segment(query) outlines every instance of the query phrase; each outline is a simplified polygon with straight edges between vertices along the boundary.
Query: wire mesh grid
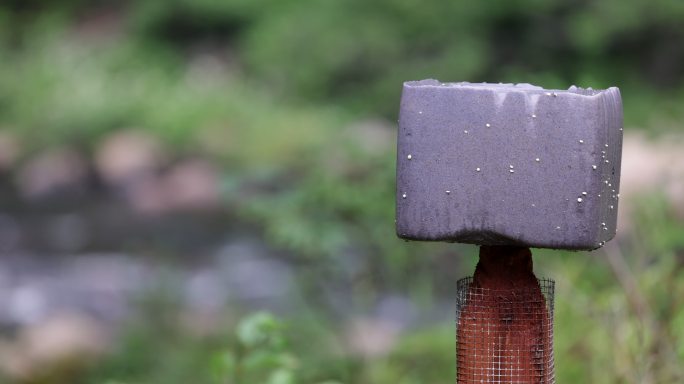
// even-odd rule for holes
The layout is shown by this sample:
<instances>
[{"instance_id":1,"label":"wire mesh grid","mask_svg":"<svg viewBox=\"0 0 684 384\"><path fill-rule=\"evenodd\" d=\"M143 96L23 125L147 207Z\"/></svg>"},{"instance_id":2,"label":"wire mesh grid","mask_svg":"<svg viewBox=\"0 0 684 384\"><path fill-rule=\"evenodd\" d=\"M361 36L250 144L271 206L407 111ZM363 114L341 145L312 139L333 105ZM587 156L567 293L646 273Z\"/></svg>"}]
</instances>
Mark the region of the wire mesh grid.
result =
<instances>
[{"instance_id":1,"label":"wire mesh grid","mask_svg":"<svg viewBox=\"0 0 684 384\"><path fill-rule=\"evenodd\" d=\"M538 285L520 288L494 289L475 287L471 276L458 280L457 302L457 383L555 383L553 345L553 333L554 281L549 279L538 279Z\"/></svg>"}]
</instances>

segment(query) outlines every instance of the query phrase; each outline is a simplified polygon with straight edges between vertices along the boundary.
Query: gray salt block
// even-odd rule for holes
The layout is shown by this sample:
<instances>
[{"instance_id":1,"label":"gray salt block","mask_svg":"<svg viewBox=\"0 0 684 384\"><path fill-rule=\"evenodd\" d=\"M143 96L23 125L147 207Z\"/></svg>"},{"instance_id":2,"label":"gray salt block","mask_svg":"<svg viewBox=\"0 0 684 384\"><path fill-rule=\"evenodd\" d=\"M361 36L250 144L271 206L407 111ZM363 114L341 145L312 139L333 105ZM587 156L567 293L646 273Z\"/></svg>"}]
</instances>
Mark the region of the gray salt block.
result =
<instances>
[{"instance_id":1,"label":"gray salt block","mask_svg":"<svg viewBox=\"0 0 684 384\"><path fill-rule=\"evenodd\" d=\"M619 88L596 90L571 87L567 90L548 90L527 84L494 84L442 83L433 79L404 83L399 120L397 162L396 229L399 237L412 240L443 241L488 245L514 245L560 249L589 250L598 248L615 236L617 218L622 140L622 106Z\"/></svg>"}]
</instances>

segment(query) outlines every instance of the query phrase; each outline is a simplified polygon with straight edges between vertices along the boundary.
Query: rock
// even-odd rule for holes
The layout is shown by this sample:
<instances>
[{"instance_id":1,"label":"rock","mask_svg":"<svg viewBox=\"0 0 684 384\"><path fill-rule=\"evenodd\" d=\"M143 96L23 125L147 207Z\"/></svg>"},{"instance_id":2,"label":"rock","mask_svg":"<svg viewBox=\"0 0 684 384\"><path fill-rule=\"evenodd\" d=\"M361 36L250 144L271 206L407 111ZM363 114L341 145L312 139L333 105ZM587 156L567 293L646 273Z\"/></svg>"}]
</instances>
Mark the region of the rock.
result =
<instances>
[{"instance_id":1,"label":"rock","mask_svg":"<svg viewBox=\"0 0 684 384\"><path fill-rule=\"evenodd\" d=\"M0 255L8 253L14 250L20 243L22 239L22 231L20 226L14 217L6 214L0 213Z\"/></svg>"},{"instance_id":2,"label":"rock","mask_svg":"<svg viewBox=\"0 0 684 384\"><path fill-rule=\"evenodd\" d=\"M223 292L215 291L219 287L217 279L210 284L204 283L205 293L215 298L206 300L225 300L230 304L231 302L273 311L279 313L293 310L297 304L290 300L297 289L294 271L290 265L276 257L271 249L264 244L255 239L241 239L243 240L232 241L219 249L216 254L213 269L218 273L223 284Z\"/></svg>"},{"instance_id":3,"label":"rock","mask_svg":"<svg viewBox=\"0 0 684 384\"><path fill-rule=\"evenodd\" d=\"M20 168L16 182L22 197L28 200L38 200L58 196L67 196L72 197L81 194L85 191L86 178L88 171L87 163L80 153L68 148L60 148L36 155Z\"/></svg>"},{"instance_id":4,"label":"rock","mask_svg":"<svg viewBox=\"0 0 684 384\"><path fill-rule=\"evenodd\" d=\"M23 382L38 381L42 378L54 378L59 377L65 382L69 382L69 377L84 369L107 350L109 345L109 337L98 323L89 317L75 313L66 313L53 317L44 322L22 329L15 339L2 341L0 345L0 369L5 375L14 380Z\"/></svg>"},{"instance_id":5,"label":"rock","mask_svg":"<svg viewBox=\"0 0 684 384\"><path fill-rule=\"evenodd\" d=\"M194 159L180 162L163 174L151 173L145 175L138 173L138 178L134 179L130 178L124 189L126 198L133 207L138 211L145 214L157 214L180 211L216 209L220 202L220 177L218 172L212 164L204 160Z\"/></svg>"},{"instance_id":6,"label":"rock","mask_svg":"<svg viewBox=\"0 0 684 384\"><path fill-rule=\"evenodd\" d=\"M189 273L187 280L184 289L185 302L187 302L191 312L203 311L217 314L223 311L227 303L228 291L225 280L215 268L206 268Z\"/></svg>"},{"instance_id":7,"label":"rock","mask_svg":"<svg viewBox=\"0 0 684 384\"><path fill-rule=\"evenodd\" d=\"M133 209L140 213L150 215L154 215L163 213L168 210L166 196L166 192L163 185L157 176L150 175L148 177L140 179L135 182L128 185L125 190L126 201L131 205Z\"/></svg>"},{"instance_id":8,"label":"rock","mask_svg":"<svg viewBox=\"0 0 684 384\"><path fill-rule=\"evenodd\" d=\"M142 132L131 130L115 132L103 139L95 154L95 164L98 174L107 182L113 185L126 184L149 176L157 171L163 165L165 158L161 146L155 138Z\"/></svg>"},{"instance_id":9,"label":"rock","mask_svg":"<svg viewBox=\"0 0 684 384\"><path fill-rule=\"evenodd\" d=\"M415 306L414 302L406 297L394 295L385 297L379 302L375 312L377 317L383 319L394 322L403 328L415 323L423 313Z\"/></svg>"},{"instance_id":10,"label":"rock","mask_svg":"<svg viewBox=\"0 0 684 384\"><path fill-rule=\"evenodd\" d=\"M0 132L0 171L6 171L11 169L14 165L20 153L20 146L18 140L11 134L7 132Z\"/></svg>"},{"instance_id":11,"label":"rock","mask_svg":"<svg viewBox=\"0 0 684 384\"><path fill-rule=\"evenodd\" d=\"M684 177L674 180L666 186L665 193L669 200L673 206L675 213L680 220L684 220Z\"/></svg>"},{"instance_id":12,"label":"rock","mask_svg":"<svg viewBox=\"0 0 684 384\"><path fill-rule=\"evenodd\" d=\"M657 192L663 193L677 214L684 216L684 157L681 149L684 144L684 135L673 135L658 139L649 139L640 133L627 133L625 137L624 144L620 194L621 203L618 218L618 232L623 236L631 232L633 225L631 220L635 206L640 196Z\"/></svg>"},{"instance_id":13,"label":"rock","mask_svg":"<svg viewBox=\"0 0 684 384\"><path fill-rule=\"evenodd\" d=\"M350 352L368 358L378 358L387 355L392 349L398 340L400 329L396 324L390 321L376 318L358 318L353 320L347 328L346 334L346 338Z\"/></svg>"},{"instance_id":14,"label":"rock","mask_svg":"<svg viewBox=\"0 0 684 384\"><path fill-rule=\"evenodd\" d=\"M85 218L80 213L68 213L64 214L56 215L48 220L45 220L46 224L46 234L48 246L52 249L64 252L74 252L83 249L88 243L90 239L90 228Z\"/></svg>"},{"instance_id":15,"label":"rock","mask_svg":"<svg viewBox=\"0 0 684 384\"><path fill-rule=\"evenodd\" d=\"M212 164L203 160L196 159L184 161L176 165L167 173L162 177L163 189L165 193L166 203L169 208L175 210L212 209L217 207L220 202L220 177L218 172Z\"/></svg>"},{"instance_id":16,"label":"rock","mask_svg":"<svg viewBox=\"0 0 684 384\"><path fill-rule=\"evenodd\" d=\"M47 292L42 284L24 283L7 290L10 295L4 305L4 309L8 314L7 318L11 318L16 324L23 325L32 325L44 320L50 308L48 294L54 292Z\"/></svg>"},{"instance_id":17,"label":"rock","mask_svg":"<svg viewBox=\"0 0 684 384\"><path fill-rule=\"evenodd\" d=\"M5 256L0 266L0 329L11 329L40 324L60 313L67 312L86 313L108 324L114 324L122 320L131 313L132 299L145 292L148 284L152 284L157 277L156 273L148 269L141 260L117 253L95 253L65 258L20 253Z\"/></svg>"}]
</instances>

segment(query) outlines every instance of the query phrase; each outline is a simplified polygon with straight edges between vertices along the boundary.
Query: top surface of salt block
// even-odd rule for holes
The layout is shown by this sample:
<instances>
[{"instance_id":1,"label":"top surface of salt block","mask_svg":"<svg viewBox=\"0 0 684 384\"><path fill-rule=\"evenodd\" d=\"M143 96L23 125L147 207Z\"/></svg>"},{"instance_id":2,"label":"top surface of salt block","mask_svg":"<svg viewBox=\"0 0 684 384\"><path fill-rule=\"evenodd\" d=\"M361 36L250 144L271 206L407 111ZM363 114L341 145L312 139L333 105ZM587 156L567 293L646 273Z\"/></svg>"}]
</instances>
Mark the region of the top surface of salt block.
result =
<instances>
[{"instance_id":1,"label":"top surface of salt block","mask_svg":"<svg viewBox=\"0 0 684 384\"><path fill-rule=\"evenodd\" d=\"M619 89L594 90L571 87L567 90L548 90L528 84L498 84L442 83L435 79L404 83L399 121L397 161L397 235L404 239L459 242L486 245L515 245L560 249L591 250L601 246L615 235L617 217L622 139L622 106Z\"/></svg>"}]
</instances>

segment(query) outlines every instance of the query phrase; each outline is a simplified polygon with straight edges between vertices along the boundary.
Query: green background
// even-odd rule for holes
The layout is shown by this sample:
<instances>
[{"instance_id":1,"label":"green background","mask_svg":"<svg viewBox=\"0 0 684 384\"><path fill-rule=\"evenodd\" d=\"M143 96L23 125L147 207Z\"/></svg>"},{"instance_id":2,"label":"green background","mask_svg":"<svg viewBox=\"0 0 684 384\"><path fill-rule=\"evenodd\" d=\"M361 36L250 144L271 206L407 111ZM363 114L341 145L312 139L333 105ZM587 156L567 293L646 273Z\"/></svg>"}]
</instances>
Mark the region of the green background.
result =
<instances>
[{"instance_id":1,"label":"green background","mask_svg":"<svg viewBox=\"0 0 684 384\"><path fill-rule=\"evenodd\" d=\"M402 81L433 78L445 81L527 82L550 88L620 86L624 101L625 133L637 146L678 141L684 129L684 2L677 0L498 0L476 1L392 0L216 0L65 1L7 0L0 3L0 133L21 144L19 154L1 174L3 190L14 191L23 165L42 153L67 148L92 163L102 143L117 132L133 131L154 139L165 150L167 163L195 156L214 165L220 175L221 204L216 213L218 231L256 237L296 269L297 307L268 314L253 307L226 307L217 327L201 337L178 326L172 288L156 288L140 303L139 314L119 328L115 344L94 362L32 375L25 381L39 383L167 384L178 383L431 383L455 382L454 308L456 279L472 273L477 247L448 244L405 243L394 236L395 127ZM674 170L662 177L648 177L653 168L645 167L642 184L653 187L623 200L620 213L630 225L605 249L589 253L535 251L537 274L556 279L555 347L557 383L672 383L684 380L684 218L681 196L667 190L682 183L683 156L656 165ZM389 292L406 296L420 311L441 313L393 334L391 346L380 353L364 353L348 348L347 324L368 316L374 304ZM175 247L175 239L162 237L130 244L124 237L106 247L164 264L181 264L202 246ZM0 202L12 214L79 209L69 196L38 203L7 191ZM340 289L351 295L347 314L334 311L323 292ZM94 186L89 194L94 199L105 192ZM185 220L171 214L167 220Z\"/></svg>"}]
</instances>

